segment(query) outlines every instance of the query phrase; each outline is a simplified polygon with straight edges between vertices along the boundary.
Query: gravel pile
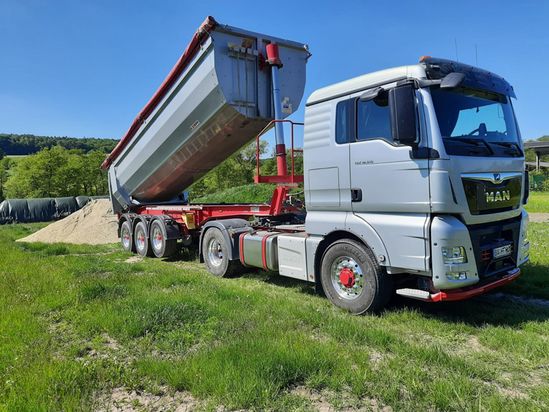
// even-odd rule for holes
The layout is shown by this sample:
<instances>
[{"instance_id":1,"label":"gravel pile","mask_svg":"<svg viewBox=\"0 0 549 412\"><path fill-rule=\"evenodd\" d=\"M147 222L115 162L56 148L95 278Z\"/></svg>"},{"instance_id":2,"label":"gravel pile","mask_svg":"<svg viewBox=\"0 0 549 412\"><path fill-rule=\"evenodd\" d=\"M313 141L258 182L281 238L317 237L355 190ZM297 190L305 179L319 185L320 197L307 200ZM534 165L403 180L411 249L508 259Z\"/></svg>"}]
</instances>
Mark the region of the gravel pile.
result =
<instances>
[{"instance_id":1,"label":"gravel pile","mask_svg":"<svg viewBox=\"0 0 549 412\"><path fill-rule=\"evenodd\" d=\"M112 213L109 199L101 199L99 200L92 200L83 208L67 217L55 222L36 232L24 238L17 240L21 242L65 243L79 244L91 244L93 245L114 243L118 242L117 231L117 217Z\"/></svg>"}]
</instances>

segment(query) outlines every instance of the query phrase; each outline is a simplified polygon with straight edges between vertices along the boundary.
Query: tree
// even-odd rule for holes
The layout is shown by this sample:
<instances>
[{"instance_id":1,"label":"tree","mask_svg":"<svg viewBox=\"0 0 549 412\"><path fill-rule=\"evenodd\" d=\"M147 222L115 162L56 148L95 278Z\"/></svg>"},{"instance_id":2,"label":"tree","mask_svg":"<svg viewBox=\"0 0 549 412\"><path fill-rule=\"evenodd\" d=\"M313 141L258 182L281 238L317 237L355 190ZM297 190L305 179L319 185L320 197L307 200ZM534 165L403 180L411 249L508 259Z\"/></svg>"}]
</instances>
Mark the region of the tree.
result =
<instances>
[{"instance_id":1,"label":"tree","mask_svg":"<svg viewBox=\"0 0 549 412\"><path fill-rule=\"evenodd\" d=\"M5 196L4 195L5 189L4 191L5 184L8 178L10 168L13 163L11 159L6 157L5 157L0 160L0 201L4 200Z\"/></svg>"},{"instance_id":2,"label":"tree","mask_svg":"<svg viewBox=\"0 0 549 412\"><path fill-rule=\"evenodd\" d=\"M107 194L107 173L99 169L105 155L102 151L92 151L88 155L79 150L68 150L56 145L55 147L43 149L38 153L22 159L17 163L5 184L5 193L7 197L15 198L38 197L56 197L86 195L102 195Z\"/></svg>"},{"instance_id":3,"label":"tree","mask_svg":"<svg viewBox=\"0 0 549 412\"><path fill-rule=\"evenodd\" d=\"M261 173L266 176L273 175L277 175L277 161L275 152L273 150L272 157L261 160ZM301 152L295 152L294 159L294 175L303 175L303 157ZM288 173L291 173L291 150L287 148L286 153L286 158Z\"/></svg>"}]
</instances>

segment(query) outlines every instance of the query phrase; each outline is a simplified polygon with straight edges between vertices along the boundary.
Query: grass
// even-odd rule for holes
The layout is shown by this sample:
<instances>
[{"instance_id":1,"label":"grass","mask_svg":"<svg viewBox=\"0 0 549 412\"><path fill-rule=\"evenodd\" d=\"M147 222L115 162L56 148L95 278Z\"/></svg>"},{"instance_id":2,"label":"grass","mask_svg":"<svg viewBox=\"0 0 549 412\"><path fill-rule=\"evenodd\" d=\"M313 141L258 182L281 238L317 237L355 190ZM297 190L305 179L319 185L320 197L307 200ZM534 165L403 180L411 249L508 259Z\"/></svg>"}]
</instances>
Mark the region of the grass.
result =
<instances>
[{"instance_id":1,"label":"grass","mask_svg":"<svg viewBox=\"0 0 549 412\"><path fill-rule=\"evenodd\" d=\"M276 185L268 184L250 184L246 185L234 187L215 193L210 194L197 198L190 199L196 204L203 203L262 203L269 202L271 199ZM297 188L291 190L291 193L302 192L302 189Z\"/></svg>"},{"instance_id":2,"label":"grass","mask_svg":"<svg viewBox=\"0 0 549 412\"><path fill-rule=\"evenodd\" d=\"M200 408L213 410L217 407L282 410L311 410L320 397L337 408L381 408L388 405L395 410L547 410L549 406L549 308L496 295L467 302L432 305L397 299L388 310L377 316L353 317L333 307L326 299L316 295L310 285L255 271L234 279L212 278L197 261L164 261L151 258L128 264L130 255L113 246L93 246L22 244L12 241L37 229L38 225L0 226L0 410L91 410L100 407L101 394L122 387L155 394L187 391L200 402ZM531 224L532 260L520 280L500 292L549 300L548 270L549 224Z\"/></svg>"},{"instance_id":3,"label":"grass","mask_svg":"<svg viewBox=\"0 0 549 412\"><path fill-rule=\"evenodd\" d=\"M549 192L531 192L529 198L528 204L526 206L526 210L530 213L549 213Z\"/></svg>"}]
</instances>

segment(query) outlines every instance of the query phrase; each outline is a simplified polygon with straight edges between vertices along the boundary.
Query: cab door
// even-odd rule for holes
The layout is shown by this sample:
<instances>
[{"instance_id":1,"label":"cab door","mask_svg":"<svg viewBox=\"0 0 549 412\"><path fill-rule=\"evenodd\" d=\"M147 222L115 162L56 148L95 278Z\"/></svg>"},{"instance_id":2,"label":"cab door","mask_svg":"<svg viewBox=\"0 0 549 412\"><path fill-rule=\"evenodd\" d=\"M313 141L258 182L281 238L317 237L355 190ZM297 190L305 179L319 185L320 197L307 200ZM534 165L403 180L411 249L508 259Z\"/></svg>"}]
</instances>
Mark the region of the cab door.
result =
<instances>
[{"instance_id":1,"label":"cab door","mask_svg":"<svg viewBox=\"0 0 549 412\"><path fill-rule=\"evenodd\" d=\"M429 172L429 160L423 154L429 150L419 150L417 104L414 88L400 89L395 88L374 93L375 97L356 99L356 129L355 140L349 144L350 174L352 203L352 213L359 221L372 227L383 241L387 251L390 266L409 270L428 271L430 255L428 226L430 207ZM407 106L398 102L399 98L409 100ZM409 128L411 121L415 130Z\"/></svg>"}]
</instances>

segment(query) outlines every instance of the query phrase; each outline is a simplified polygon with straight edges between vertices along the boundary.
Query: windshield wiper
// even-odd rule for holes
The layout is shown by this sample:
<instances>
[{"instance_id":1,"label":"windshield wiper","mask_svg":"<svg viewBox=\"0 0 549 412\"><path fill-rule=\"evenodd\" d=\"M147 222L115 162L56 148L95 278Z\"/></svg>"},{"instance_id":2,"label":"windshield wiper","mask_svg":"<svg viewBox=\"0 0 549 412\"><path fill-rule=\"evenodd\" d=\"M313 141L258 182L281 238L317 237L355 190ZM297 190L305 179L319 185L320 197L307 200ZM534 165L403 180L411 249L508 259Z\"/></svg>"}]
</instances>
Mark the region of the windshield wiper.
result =
<instances>
[{"instance_id":1,"label":"windshield wiper","mask_svg":"<svg viewBox=\"0 0 549 412\"><path fill-rule=\"evenodd\" d=\"M483 147L488 150L488 151L492 156L494 153L494 151L486 141L482 139L478 139L465 137L442 137L445 139L457 142L465 143L471 145L473 145L477 147Z\"/></svg>"},{"instance_id":2,"label":"windshield wiper","mask_svg":"<svg viewBox=\"0 0 549 412\"><path fill-rule=\"evenodd\" d=\"M517 143L513 142L489 142L489 144L492 144L504 147L505 148L514 149L513 153L519 155L517 156L521 156L523 155L522 151Z\"/></svg>"}]
</instances>

